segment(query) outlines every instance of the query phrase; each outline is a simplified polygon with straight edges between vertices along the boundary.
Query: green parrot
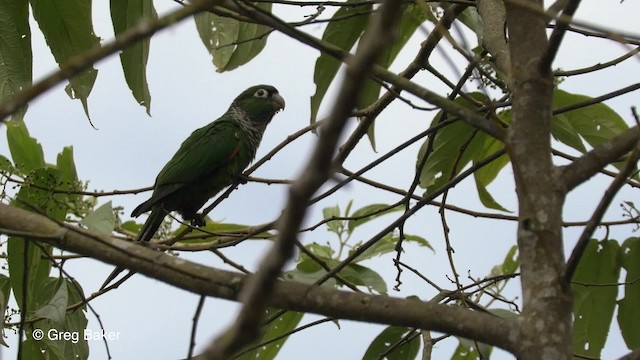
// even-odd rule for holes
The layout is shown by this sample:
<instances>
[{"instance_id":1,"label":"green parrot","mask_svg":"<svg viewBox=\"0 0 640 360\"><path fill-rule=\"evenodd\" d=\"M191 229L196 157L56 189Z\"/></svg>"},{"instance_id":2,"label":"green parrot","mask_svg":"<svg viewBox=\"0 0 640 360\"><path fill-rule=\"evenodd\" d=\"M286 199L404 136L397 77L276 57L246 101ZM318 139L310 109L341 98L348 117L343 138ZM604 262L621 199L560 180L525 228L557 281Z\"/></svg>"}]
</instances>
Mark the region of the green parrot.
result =
<instances>
[{"instance_id":1,"label":"green parrot","mask_svg":"<svg viewBox=\"0 0 640 360\"><path fill-rule=\"evenodd\" d=\"M204 226L203 215L196 213L207 201L223 189L231 184L253 160L267 125L276 113L285 109L285 102L275 87L268 85L258 85L249 88L241 93L232 103L226 113L211 123L195 131L183 142L178 150L160 172L155 181L152 197L135 208L130 216L136 217L148 211L152 211L135 239L140 242L147 242L152 238L168 213L176 210L185 220L189 220L194 226ZM101 290L105 287L124 269L116 268L102 285Z\"/></svg>"}]
</instances>

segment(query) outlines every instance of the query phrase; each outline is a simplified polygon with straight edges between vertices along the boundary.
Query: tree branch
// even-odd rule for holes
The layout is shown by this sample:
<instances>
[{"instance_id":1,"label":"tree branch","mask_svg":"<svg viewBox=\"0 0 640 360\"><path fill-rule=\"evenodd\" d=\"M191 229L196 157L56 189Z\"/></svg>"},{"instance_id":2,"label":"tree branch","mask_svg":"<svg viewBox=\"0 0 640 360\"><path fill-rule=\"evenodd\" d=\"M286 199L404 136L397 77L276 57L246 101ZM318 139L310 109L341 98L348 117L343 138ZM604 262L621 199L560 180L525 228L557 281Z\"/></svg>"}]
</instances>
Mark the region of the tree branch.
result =
<instances>
[{"instance_id":1,"label":"tree branch","mask_svg":"<svg viewBox=\"0 0 640 360\"><path fill-rule=\"evenodd\" d=\"M633 149L637 142L640 141L640 132L637 125L621 134L598 146L574 161L570 164L560 168L561 172L559 179L562 183L561 185L568 191L583 183L609 164L618 160L625 154Z\"/></svg>"},{"instance_id":2,"label":"tree branch","mask_svg":"<svg viewBox=\"0 0 640 360\"><path fill-rule=\"evenodd\" d=\"M277 281L271 296L266 299L268 305L284 309L315 313L338 318L432 330L474 339L512 351L518 335L514 321L501 318L488 314L451 306L427 303L419 300L394 298L386 296L340 291L326 287L318 287L290 281ZM78 228L60 224L44 216L0 203L0 233L9 235L17 233L51 244L61 249L88 256L100 261L132 269L137 272L196 294L238 301L240 290L245 286L247 277L242 274L211 268L128 242L103 236Z\"/></svg>"}]
</instances>

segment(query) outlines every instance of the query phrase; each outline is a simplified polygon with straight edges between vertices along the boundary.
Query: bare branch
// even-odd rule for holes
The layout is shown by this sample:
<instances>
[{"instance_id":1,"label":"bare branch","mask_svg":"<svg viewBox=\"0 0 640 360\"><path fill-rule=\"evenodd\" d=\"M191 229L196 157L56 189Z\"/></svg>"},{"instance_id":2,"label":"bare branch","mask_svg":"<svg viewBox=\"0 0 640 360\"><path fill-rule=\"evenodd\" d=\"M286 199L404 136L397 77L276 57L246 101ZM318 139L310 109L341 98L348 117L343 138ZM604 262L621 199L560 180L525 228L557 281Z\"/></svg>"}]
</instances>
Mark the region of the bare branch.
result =
<instances>
[{"instance_id":1,"label":"bare branch","mask_svg":"<svg viewBox=\"0 0 640 360\"><path fill-rule=\"evenodd\" d=\"M550 70L554 59L559 49L565 34L569 26L571 20L580 3L581 0L568 0L562 12L563 17L567 17L569 21L564 21L557 24L550 37L548 46L540 63L540 67L541 71L546 71Z\"/></svg>"}]
</instances>

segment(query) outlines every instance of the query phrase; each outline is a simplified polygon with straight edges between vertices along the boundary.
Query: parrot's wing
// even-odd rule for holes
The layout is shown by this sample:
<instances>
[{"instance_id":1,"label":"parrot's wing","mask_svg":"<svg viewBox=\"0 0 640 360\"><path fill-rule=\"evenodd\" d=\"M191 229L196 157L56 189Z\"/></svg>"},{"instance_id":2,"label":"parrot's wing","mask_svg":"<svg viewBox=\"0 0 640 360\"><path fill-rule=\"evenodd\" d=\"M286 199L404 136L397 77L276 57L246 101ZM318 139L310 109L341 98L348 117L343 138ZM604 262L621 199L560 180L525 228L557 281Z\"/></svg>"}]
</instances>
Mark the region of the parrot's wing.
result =
<instances>
[{"instance_id":1,"label":"parrot's wing","mask_svg":"<svg viewBox=\"0 0 640 360\"><path fill-rule=\"evenodd\" d=\"M215 176L215 173L230 166L242 147L242 138L239 127L231 120L226 118L225 115L214 122L193 132L182 144L177 152L161 171L156 180L156 188L152 197L149 201L149 208L163 198L179 190L184 186L197 181L204 177Z\"/></svg>"}]
</instances>

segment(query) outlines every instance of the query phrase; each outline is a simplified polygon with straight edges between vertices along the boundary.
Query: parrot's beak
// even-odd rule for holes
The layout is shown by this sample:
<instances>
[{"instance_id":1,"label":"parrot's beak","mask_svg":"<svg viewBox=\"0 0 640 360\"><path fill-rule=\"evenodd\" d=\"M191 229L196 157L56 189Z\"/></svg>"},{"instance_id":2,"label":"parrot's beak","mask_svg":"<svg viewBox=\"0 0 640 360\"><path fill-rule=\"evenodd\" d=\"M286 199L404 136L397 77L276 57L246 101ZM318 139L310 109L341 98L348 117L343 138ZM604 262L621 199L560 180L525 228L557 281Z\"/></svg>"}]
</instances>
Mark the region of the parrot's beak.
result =
<instances>
[{"instance_id":1,"label":"parrot's beak","mask_svg":"<svg viewBox=\"0 0 640 360\"><path fill-rule=\"evenodd\" d=\"M274 93L272 96L272 100L276 109L276 111L280 111L285 109L285 101L282 96L281 97L278 93Z\"/></svg>"}]
</instances>

